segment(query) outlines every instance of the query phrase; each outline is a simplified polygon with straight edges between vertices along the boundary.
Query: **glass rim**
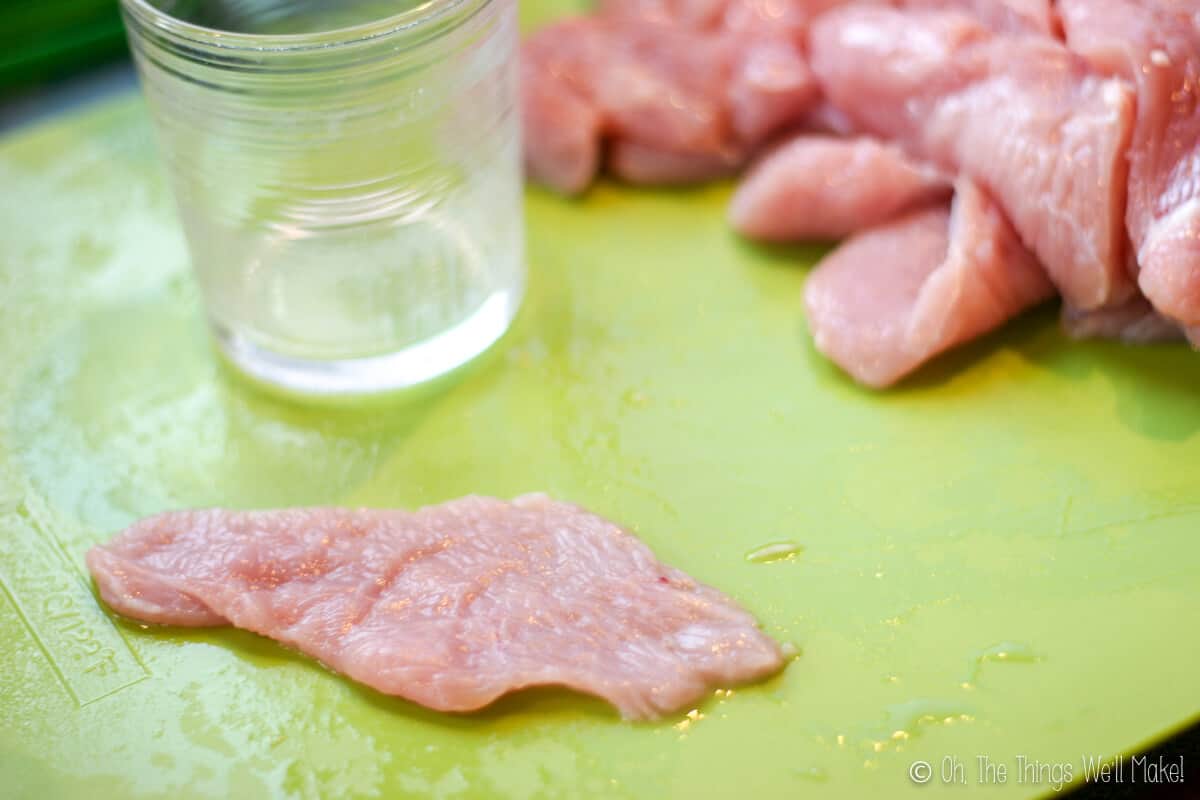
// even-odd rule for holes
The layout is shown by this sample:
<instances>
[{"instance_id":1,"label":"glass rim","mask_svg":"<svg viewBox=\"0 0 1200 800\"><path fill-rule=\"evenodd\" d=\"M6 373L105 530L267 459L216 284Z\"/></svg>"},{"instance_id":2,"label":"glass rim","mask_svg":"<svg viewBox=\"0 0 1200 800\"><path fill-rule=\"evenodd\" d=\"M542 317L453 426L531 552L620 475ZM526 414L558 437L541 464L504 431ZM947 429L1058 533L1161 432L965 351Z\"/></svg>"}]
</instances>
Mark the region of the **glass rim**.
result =
<instances>
[{"instance_id":1,"label":"glass rim","mask_svg":"<svg viewBox=\"0 0 1200 800\"><path fill-rule=\"evenodd\" d=\"M464 5L486 4L491 0L427 0L412 8L380 19L345 27L311 33L287 34L260 34L226 31L185 21L156 7L148 0L121 0L122 7L139 21L166 35L192 43L227 50L267 53L281 53L336 49L363 44L419 28Z\"/></svg>"}]
</instances>

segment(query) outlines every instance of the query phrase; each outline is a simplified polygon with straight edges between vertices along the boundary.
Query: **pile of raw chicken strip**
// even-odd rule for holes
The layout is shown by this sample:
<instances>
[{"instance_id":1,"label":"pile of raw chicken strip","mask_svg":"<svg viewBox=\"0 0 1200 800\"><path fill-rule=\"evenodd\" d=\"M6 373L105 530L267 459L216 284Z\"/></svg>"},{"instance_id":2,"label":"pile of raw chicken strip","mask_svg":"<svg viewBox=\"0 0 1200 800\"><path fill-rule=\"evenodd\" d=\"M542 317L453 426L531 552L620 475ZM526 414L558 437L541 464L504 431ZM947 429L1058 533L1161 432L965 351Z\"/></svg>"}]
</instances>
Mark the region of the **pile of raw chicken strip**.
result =
<instances>
[{"instance_id":1,"label":"pile of raw chicken strip","mask_svg":"<svg viewBox=\"0 0 1200 800\"><path fill-rule=\"evenodd\" d=\"M603 0L596 14L553 23L526 40L522 63L526 166L531 177L567 195L584 191L601 170L638 185L695 183L744 172L728 214L737 232L762 242L844 239L809 275L804 296L816 347L863 384L879 388L894 383L937 354L995 328L1035 304L1060 294L1066 330L1078 337L1110 337L1139 342L1184 337L1200 344L1200 2L1186 0Z\"/></svg>"}]
</instances>

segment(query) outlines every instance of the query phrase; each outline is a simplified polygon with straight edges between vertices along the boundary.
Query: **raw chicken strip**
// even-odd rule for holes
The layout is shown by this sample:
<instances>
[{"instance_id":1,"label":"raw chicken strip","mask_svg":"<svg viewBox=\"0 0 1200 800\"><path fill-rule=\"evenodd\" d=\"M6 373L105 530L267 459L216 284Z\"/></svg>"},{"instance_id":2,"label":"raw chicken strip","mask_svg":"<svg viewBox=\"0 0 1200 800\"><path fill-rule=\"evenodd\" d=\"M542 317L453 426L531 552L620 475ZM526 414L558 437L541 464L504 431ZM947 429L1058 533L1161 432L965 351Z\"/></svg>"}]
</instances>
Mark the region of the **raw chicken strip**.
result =
<instances>
[{"instance_id":1,"label":"raw chicken strip","mask_svg":"<svg viewBox=\"0 0 1200 800\"><path fill-rule=\"evenodd\" d=\"M603 0L600 5L601 13L610 18L677 28L725 35L733 51L729 92L731 123L737 138L749 149L759 144L772 134L796 121L817 102L819 93L802 48L804 33L812 19L824 11L849 0L675 0Z\"/></svg>"},{"instance_id":2,"label":"raw chicken strip","mask_svg":"<svg viewBox=\"0 0 1200 800\"><path fill-rule=\"evenodd\" d=\"M974 183L965 178L958 180L952 212L943 207L919 211L848 240L818 265L806 283L805 302L816 347L859 382L876 389L891 385L939 353L985 333L1053 294L1053 288L1031 254L1023 247L1003 213Z\"/></svg>"},{"instance_id":3,"label":"raw chicken strip","mask_svg":"<svg viewBox=\"0 0 1200 800\"><path fill-rule=\"evenodd\" d=\"M523 116L525 127L525 158L531 176L567 194L582 190L594 175L601 141L607 138L618 145L609 166L627 181L676 183L711 178L743 163L747 154L775 132L802 117L818 100L817 84L798 43L778 34L707 33L625 19L570 19L545 28L526 41L523 52ZM660 153L664 163L654 166L646 156Z\"/></svg>"},{"instance_id":4,"label":"raw chicken strip","mask_svg":"<svg viewBox=\"0 0 1200 800\"><path fill-rule=\"evenodd\" d=\"M598 170L602 141L606 139L635 144L634 153L657 152L671 160L661 170L673 174L695 172L707 175L713 163L740 163L741 158L729 120L727 93L734 54L730 43L724 38L639 23L568 19L541 30L523 44L523 87L524 156L529 176L565 194L576 194L588 186ZM646 164L635 156L625 177L638 181ZM628 156L620 156L616 163L623 166Z\"/></svg>"},{"instance_id":5,"label":"raw chicken strip","mask_svg":"<svg viewBox=\"0 0 1200 800\"><path fill-rule=\"evenodd\" d=\"M1085 56L1100 69L1132 81L1137 87L1137 119L1130 155L1129 198L1126 221L1138 264L1138 284L1156 309L1190 327L1200 326L1200 4L1177 0L1060 0L1060 11L1070 47Z\"/></svg>"},{"instance_id":6,"label":"raw chicken strip","mask_svg":"<svg viewBox=\"0 0 1200 800\"><path fill-rule=\"evenodd\" d=\"M528 83L548 79L565 82L599 112L605 134L631 139L648 146L688 153L719 155L732 147L725 98L733 52L726 38L641 23L578 18L561 21L542 29L524 42L525 52L537 69L525 75Z\"/></svg>"},{"instance_id":7,"label":"raw chicken strip","mask_svg":"<svg viewBox=\"0 0 1200 800\"><path fill-rule=\"evenodd\" d=\"M1051 0L601 0L599 7L603 14L641 19L656 24L668 24L696 30L782 31L794 36L803 36L815 19L827 11L846 5L889 5L905 9L928 10L960 10L971 14L991 29L1001 32L1057 34L1058 27Z\"/></svg>"},{"instance_id":8,"label":"raw chicken strip","mask_svg":"<svg viewBox=\"0 0 1200 800\"><path fill-rule=\"evenodd\" d=\"M901 141L907 148L949 170L961 170L978 181L1003 208L1026 244L1040 258L1057 287L1075 307L1088 310L1125 301L1132 293L1132 281L1125 271L1123 218L1126 183L1126 154L1133 118L1132 94L1122 82L1095 76L1083 61L1049 36L995 36L970 17L959 13L903 12L884 8L852 7L829 12L814 23L810 34L811 64L827 97L867 132Z\"/></svg>"},{"instance_id":9,"label":"raw chicken strip","mask_svg":"<svg viewBox=\"0 0 1200 800\"><path fill-rule=\"evenodd\" d=\"M746 175L732 201L728 217L735 231L752 238L770 241L838 239L882 223L915 208L945 201L951 196L951 184L938 170L912 161L897 147L868 138L846 139L807 135L798 137L771 152Z\"/></svg>"},{"instance_id":10,"label":"raw chicken strip","mask_svg":"<svg viewBox=\"0 0 1200 800\"><path fill-rule=\"evenodd\" d=\"M607 699L628 718L649 718L688 706L717 686L759 679L783 666L780 648L757 628L753 617L719 592L659 563L647 547L617 526L585 510L536 494L508 502L473 496L410 513L391 510L305 509L266 512L202 511L168 513L140 521L108 544L91 549L86 560L105 602L121 614L149 622L194 626L232 624L291 645L354 679L437 710L470 712L508 692L535 685L562 685Z\"/></svg>"}]
</instances>

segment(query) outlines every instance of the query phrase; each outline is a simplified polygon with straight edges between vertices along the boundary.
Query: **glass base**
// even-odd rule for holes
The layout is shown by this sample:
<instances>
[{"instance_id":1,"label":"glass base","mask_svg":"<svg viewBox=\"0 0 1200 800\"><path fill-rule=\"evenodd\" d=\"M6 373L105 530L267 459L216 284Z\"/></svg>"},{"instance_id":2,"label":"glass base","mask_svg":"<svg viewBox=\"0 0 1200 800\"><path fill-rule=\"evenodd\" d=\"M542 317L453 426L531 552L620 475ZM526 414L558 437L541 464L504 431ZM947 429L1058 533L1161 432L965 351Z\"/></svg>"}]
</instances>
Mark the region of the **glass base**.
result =
<instances>
[{"instance_id":1,"label":"glass base","mask_svg":"<svg viewBox=\"0 0 1200 800\"><path fill-rule=\"evenodd\" d=\"M520 293L502 292L492 296L471 316L453 328L425 341L386 355L340 360L312 360L283 355L264 349L226 326L215 322L212 326L217 343L232 365L255 381L291 394L327 397L347 397L371 395L401 390L427 383L456 369L482 354L507 331L520 304Z\"/></svg>"}]
</instances>

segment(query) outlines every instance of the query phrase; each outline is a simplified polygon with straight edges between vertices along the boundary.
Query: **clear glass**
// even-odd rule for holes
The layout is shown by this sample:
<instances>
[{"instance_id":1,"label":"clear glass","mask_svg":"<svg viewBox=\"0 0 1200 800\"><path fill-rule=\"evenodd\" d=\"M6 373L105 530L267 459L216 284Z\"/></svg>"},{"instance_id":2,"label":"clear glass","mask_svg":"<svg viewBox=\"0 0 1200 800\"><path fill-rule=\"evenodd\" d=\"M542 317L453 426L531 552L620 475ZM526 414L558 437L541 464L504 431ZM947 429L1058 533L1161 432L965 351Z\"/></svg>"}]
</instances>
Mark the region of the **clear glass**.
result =
<instances>
[{"instance_id":1,"label":"clear glass","mask_svg":"<svg viewBox=\"0 0 1200 800\"><path fill-rule=\"evenodd\" d=\"M121 0L127 29L215 337L231 361L254 378L294 391L317 394L359 394L403 388L435 378L477 356L505 333L520 303L525 277L517 86L516 0L432 0L420 4L353 0Z\"/></svg>"}]
</instances>

